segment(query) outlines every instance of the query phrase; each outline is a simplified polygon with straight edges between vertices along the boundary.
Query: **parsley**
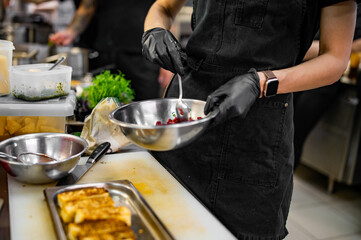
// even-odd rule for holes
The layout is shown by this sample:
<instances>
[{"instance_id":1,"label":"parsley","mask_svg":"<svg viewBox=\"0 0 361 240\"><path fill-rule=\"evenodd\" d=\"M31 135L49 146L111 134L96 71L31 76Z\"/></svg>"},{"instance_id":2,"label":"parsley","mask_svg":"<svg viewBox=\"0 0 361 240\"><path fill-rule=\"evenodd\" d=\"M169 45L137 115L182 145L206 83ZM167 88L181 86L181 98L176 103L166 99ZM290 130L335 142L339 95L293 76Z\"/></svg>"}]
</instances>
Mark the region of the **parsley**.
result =
<instances>
[{"instance_id":1,"label":"parsley","mask_svg":"<svg viewBox=\"0 0 361 240\"><path fill-rule=\"evenodd\" d=\"M87 99L90 103L90 107L93 108L103 99L107 97L114 97L118 99L122 103L126 104L130 102L134 99L134 91L131 87L130 80L125 79L124 74L120 72L120 70L118 74L113 74L108 70L96 76L93 80L93 84L90 86L84 89L82 97Z\"/></svg>"}]
</instances>

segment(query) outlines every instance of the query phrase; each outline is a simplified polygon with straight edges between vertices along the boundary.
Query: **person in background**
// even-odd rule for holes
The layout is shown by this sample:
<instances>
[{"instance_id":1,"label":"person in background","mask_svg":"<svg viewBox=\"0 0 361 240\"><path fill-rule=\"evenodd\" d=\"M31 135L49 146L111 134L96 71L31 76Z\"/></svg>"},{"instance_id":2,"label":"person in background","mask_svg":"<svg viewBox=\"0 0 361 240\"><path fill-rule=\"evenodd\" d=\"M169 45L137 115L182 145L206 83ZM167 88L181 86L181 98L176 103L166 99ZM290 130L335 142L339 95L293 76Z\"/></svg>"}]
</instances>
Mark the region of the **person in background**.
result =
<instances>
[{"instance_id":1,"label":"person in background","mask_svg":"<svg viewBox=\"0 0 361 240\"><path fill-rule=\"evenodd\" d=\"M66 29L58 32L50 36L50 41L59 45L68 45L73 43L77 46L98 51L99 56L90 60L90 71L96 71L100 69L111 70L116 73L120 70L124 74L127 79L131 80L131 85L135 92L135 100L142 100L160 97L160 86L158 82L159 68L157 65L145 60L142 56L142 48L140 41L143 31L143 23L148 10L154 1L150 0L133 1L131 0L108 0L104 1L92 0L81 0L71 23Z\"/></svg>"},{"instance_id":2,"label":"person in background","mask_svg":"<svg viewBox=\"0 0 361 240\"><path fill-rule=\"evenodd\" d=\"M300 164L304 144L311 131L312 131L323 115L332 105L341 91L343 84L339 81L338 81L330 85L306 91L302 91L294 93L294 149L295 155L294 170L296 170ZM354 40L351 49L351 54L361 52L361 5L358 3L356 25L354 33ZM319 33L315 35L315 39L305 56L304 61L307 61L318 56L320 51L319 44ZM358 85L361 83L358 79Z\"/></svg>"},{"instance_id":3,"label":"person in background","mask_svg":"<svg viewBox=\"0 0 361 240\"><path fill-rule=\"evenodd\" d=\"M6 9L10 2L10 0L0 0L0 23L2 23L5 17Z\"/></svg>"},{"instance_id":4,"label":"person in background","mask_svg":"<svg viewBox=\"0 0 361 240\"><path fill-rule=\"evenodd\" d=\"M194 1L192 22L194 30L184 51L175 37L168 31L175 17L186 0L158 0L152 6L146 18L142 40L144 57L164 68L182 75L184 98L206 100L204 114L216 109L220 111L213 121L213 125L206 130L204 134L182 149L165 152L152 152L156 159L167 168L219 219L238 239L267 240L284 239L287 234L286 224L293 188L293 92L315 88L336 82L345 71L350 53L356 14L356 1L336 0L300 0L214 1L200 0ZM302 61L318 29L320 29L320 56L306 62ZM168 87L166 97L178 97L178 81L172 81Z\"/></svg>"}]
</instances>

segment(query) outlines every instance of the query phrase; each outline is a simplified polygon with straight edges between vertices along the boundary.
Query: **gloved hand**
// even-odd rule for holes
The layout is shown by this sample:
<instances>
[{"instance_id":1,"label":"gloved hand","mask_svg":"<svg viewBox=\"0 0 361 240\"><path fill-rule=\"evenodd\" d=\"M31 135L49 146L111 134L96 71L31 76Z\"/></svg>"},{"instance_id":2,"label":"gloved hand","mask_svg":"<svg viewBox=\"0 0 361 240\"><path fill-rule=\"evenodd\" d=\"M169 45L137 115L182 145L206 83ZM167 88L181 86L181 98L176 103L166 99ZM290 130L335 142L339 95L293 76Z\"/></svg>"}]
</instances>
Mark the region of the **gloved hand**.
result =
<instances>
[{"instance_id":1,"label":"gloved hand","mask_svg":"<svg viewBox=\"0 0 361 240\"><path fill-rule=\"evenodd\" d=\"M154 63L158 64L165 69L172 71L174 73L184 74L184 68L182 62L182 58L185 58L186 55L184 51L182 51L181 46L171 32L162 28L157 27L149 30L144 33L142 37L142 52L146 59Z\"/></svg>"},{"instance_id":2,"label":"gloved hand","mask_svg":"<svg viewBox=\"0 0 361 240\"><path fill-rule=\"evenodd\" d=\"M215 124L218 124L228 119L238 116L245 117L251 107L260 95L260 88L259 77L255 69L250 69L248 73L243 75L237 76L227 82L212 93L207 97L207 101L204 109L204 113L207 114L215 107L218 106L219 110L219 114L214 118Z\"/></svg>"}]
</instances>

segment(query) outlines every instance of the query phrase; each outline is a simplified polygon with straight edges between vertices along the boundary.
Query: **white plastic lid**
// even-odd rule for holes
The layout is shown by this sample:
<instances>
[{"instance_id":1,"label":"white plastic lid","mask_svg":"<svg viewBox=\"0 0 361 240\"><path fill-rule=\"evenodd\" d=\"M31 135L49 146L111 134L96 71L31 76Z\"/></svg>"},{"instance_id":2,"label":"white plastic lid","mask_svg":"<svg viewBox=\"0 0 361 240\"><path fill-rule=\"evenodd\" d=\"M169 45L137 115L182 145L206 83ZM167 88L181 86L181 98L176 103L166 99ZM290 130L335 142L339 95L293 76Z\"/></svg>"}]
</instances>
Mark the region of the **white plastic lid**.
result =
<instances>
[{"instance_id":1,"label":"white plastic lid","mask_svg":"<svg viewBox=\"0 0 361 240\"><path fill-rule=\"evenodd\" d=\"M0 40L0 50L14 50L15 48L12 42L10 41L4 40Z\"/></svg>"},{"instance_id":2,"label":"white plastic lid","mask_svg":"<svg viewBox=\"0 0 361 240\"><path fill-rule=\"evenodd\" d=\"M0 116L51 116L64 117L73 115L76 103L76 97L75 93L72 89L67 96L60 97L51 99L33 102L21 100L21 99L14 98L11 94L4 97L0 97Z\"/></svg>"},{"instance_id":3,"label":"white plastic lid","mask_svg":"<svg viewBox=\"0 0 361 240\"><path fill-rule=\"evenodd\" d=\"M49 71L49 68L53 66L55 64L51 64L41 63L39 64L30 64L22 65L12 66L12 72L17 75L20 76L24 77L24 76L41 77L45 75L47 76L51 75L55 75L63 73L68 73L72 71L72 67L64 65L59 65L53 69L54 70Z\"/></svg>"}]
</instances>

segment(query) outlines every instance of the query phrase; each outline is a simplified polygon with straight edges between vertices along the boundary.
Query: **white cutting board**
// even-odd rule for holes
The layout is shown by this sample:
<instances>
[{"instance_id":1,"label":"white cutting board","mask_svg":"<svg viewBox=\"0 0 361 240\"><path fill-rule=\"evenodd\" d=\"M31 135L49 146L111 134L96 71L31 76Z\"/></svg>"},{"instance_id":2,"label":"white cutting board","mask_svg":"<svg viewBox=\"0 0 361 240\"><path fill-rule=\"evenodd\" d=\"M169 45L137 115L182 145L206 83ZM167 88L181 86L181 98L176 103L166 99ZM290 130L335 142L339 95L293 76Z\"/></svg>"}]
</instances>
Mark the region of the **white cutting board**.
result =
<instances>
[{"instance_id":1,"label":"white cutting board","mask_svg":"<svg viewBox=\"0 0 361 240\"><path fill-rule=\"evenodd\" d=\"M132 152L106 155L94 166L90 169L78 183L86 183L112 181L126 179L131 181L142 195L160 219L176 239L220 239L224 240L233 239L237 239L169 173L146 151L140 151L138 152ZM41 239L51 240L56 238L51 219L43 193L45 187L53 186L56 184L44 185L29 185L18 182L9 176L8 176L10 208L10 223L12 240ZM87 158L82 158L81 163L85 162Z\"/></svg>"}]
</instances>

